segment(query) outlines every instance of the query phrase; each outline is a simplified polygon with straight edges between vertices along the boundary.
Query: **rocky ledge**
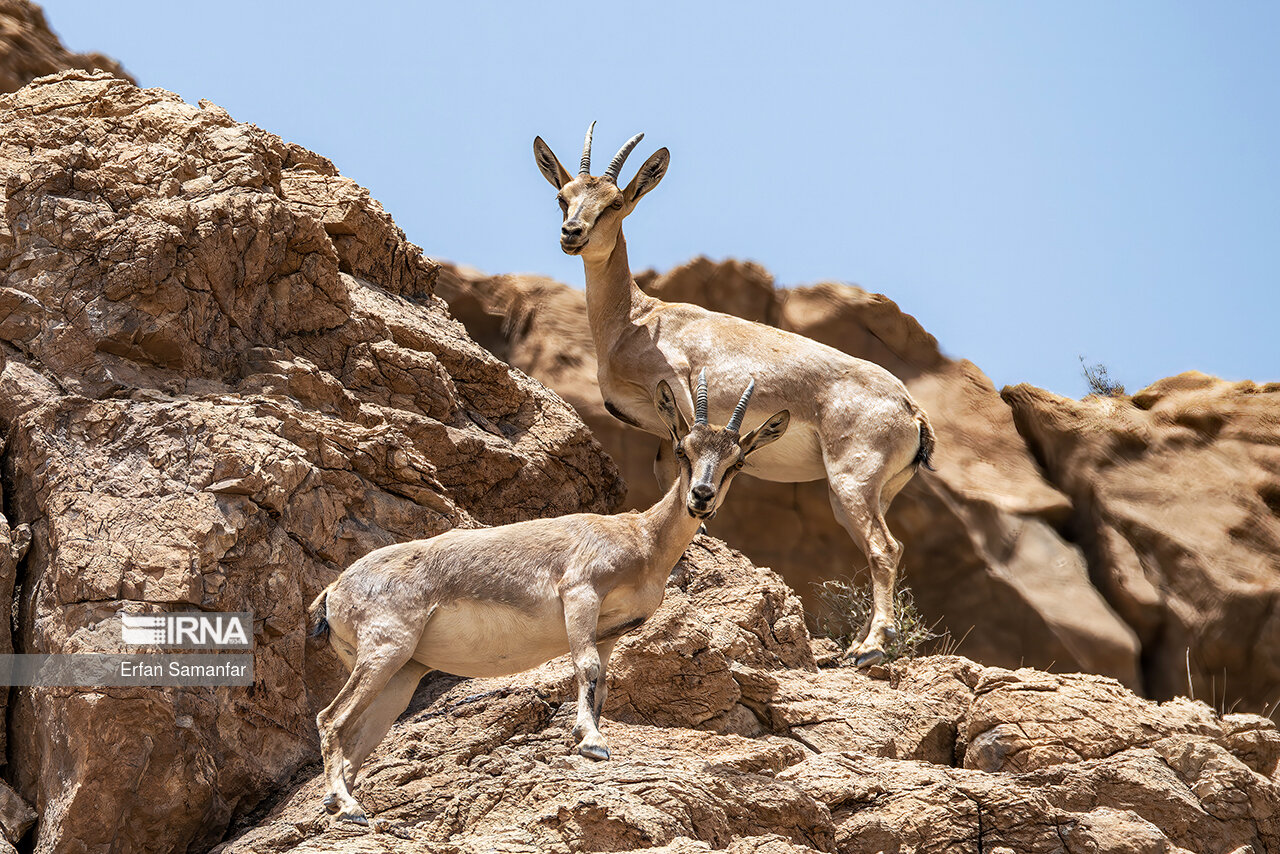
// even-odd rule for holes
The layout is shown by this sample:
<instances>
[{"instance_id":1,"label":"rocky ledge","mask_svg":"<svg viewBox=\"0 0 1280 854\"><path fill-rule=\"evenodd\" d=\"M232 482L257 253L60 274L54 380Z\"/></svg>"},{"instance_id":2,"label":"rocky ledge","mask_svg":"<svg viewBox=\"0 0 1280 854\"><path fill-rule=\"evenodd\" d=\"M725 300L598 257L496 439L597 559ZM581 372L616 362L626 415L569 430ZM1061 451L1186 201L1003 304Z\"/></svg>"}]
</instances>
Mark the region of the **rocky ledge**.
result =
<instances>
[{"instance_id":1,"label":"rocky ledge","mask_svg":"<svg viewBox=\"0 0 1280 854\"><path fill-rule=\"evenodd\" d=\"M1149 702L1107 677L985 667L955 655L902 660L870 674L816 666L830 657L830 645L807 636L799 601L773 572L755 567L715 539L699 537L673 575L665 602L649 623L618 646L603 726L615 758L601 763L570 755L574 703L571 667L563 660L509 680L426 679L409 710L366 764L355 793L374 817L377 831L334 822L321 810L322 783L314 766L268 815L217 850L225 854L282 854L286 852L586 852L590 851L907 853L986 852L1262 854L1280 847L1280 731L1266 718L1243 714L1220 715L1200 701Z\"/></svg>"}]
</instances>

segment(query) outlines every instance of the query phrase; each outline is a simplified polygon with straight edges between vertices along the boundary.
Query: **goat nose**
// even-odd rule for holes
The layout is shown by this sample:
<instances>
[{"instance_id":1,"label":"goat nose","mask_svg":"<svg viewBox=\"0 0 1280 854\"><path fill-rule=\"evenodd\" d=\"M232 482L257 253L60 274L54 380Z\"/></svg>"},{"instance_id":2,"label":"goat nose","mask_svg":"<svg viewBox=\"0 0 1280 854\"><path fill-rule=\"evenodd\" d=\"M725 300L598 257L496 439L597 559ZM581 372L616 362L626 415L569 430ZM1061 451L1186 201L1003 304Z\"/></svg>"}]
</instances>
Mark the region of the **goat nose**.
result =
<instances>
[{"instance_id":1,"label":"goat nose","mask_svg":"<svg viewBox=\"0 0 1280 854\"><path fill-rule=\"evenodd\" d=\"M703 502L709 502L714 496L714 491L712 487L706 484L697 484L691 490L692 496L697 500Z\"/></svg>"},{"instance_id":2,"label":"goat nose","mask_svg":"<svg viewBox=\"0 0 1280 854\"><path fill-rule=\"evenodd\" d=\"M566 224L562 226L562 234L567 237L576 237L581 236L585 229L581 224Z\"/></svg>"}]
</instances>

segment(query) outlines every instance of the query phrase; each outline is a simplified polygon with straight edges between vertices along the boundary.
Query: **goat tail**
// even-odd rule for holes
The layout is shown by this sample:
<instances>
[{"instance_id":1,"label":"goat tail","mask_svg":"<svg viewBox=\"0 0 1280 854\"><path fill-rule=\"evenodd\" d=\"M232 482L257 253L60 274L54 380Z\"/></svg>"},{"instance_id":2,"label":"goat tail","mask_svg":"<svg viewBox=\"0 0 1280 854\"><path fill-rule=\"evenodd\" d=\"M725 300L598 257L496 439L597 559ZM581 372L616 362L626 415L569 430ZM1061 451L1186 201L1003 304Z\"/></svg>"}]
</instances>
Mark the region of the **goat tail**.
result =
<instances>
[{"instance_id":1,"label":"goat tail","mask_svg":"<svg viewBox=\"0 0 1280 854\"><path fill-rule=\"evenodd\" d=\"M912 404L919 431L919 445L917 453L913 460L913 464L931 471L937 471L932 464L932 458L936 445L936 435L926 413L913 400Z\"/></svg>"},{"instance_id":2,"label":"goat tail","mask_svg":"<svg viewBox=\"0 0 1280 854\"><path fill-rule=\"evenodd\" d=\"M308 635L311 638L328 638L330 627L327 618L327 598L333 586L331 583L312 602L308 610L308 624L312 627Z\"/></svg>"}]
</instances>

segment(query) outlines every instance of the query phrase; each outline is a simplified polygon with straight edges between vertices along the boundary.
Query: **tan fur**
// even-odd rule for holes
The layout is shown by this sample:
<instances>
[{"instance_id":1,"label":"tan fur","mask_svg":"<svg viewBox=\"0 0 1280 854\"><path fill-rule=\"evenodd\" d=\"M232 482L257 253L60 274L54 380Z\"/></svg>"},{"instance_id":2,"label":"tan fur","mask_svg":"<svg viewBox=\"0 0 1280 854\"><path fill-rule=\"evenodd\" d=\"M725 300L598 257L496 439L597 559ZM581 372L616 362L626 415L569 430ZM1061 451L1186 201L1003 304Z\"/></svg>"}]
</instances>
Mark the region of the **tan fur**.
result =
<instances>
[{"instance_id":1,"label":"tan fur","mask_svg":"<svg viewBox=\"0 0 1280 854\"><path fill-rule=\"evenodd\" d=\"M934 438L927 416L898 379L882 367L798 335L689 304L665 302L641 292L631 276L621 222L662 178L669 156L664 148L650 158L624 190L607 180L582 174L571 178L540 137L534 145L539 168L557 190L563 213L561 244L563 251L584 258L588 315L597 355L599 388L611 413L649 432L663 436L662 427L648 403L647 390L663 379L687 393L679 401L686 412L693 408L687 392L695 366L711 365L709 413L713 420L725 417L735 404L732 391L754 376L761 384L759 407L790 410L791 425L785 438L751 459L745 471L761 479L786 482L827 479L836 518L869 558L875 606L864 639L847 653L864 666L880 659L893 630L892 598L902 546L890 533L883 517L890 503L921 463L928 465ZM668 472L670 460L660 453L655 469Z\"/></svg>"},{"instance_id":2,"label":"tan fur","mask_svg":"<svg viewBox=\"0 0 1280 854\"><path fill-rule=\"evenodd\" d=\"M578 752L593 758L609 758L598 724L606 693L605 670L615 641L651 616L662 601L667 577L697 532L702 520L715 512L745 458L786 432L787 413L778 413L760 430L739 438L738 432L697 423L689 430L679 415L671 389L664 381L649 406L664 411L663 428L680 462L669 491L649 510L610 516L579 514L481 529L455 530L433 538L380 548L355 562L311 604L314 624L328 623L330 644L352 671L347 682L317 718L329 790L324 806L344 819L365 824L365 815L350 793L361 764L407 705L420 676L433 669L464 676L497 676L523 671L569 652L579 684L577 719Z\"/></svg>"}]
</instances>

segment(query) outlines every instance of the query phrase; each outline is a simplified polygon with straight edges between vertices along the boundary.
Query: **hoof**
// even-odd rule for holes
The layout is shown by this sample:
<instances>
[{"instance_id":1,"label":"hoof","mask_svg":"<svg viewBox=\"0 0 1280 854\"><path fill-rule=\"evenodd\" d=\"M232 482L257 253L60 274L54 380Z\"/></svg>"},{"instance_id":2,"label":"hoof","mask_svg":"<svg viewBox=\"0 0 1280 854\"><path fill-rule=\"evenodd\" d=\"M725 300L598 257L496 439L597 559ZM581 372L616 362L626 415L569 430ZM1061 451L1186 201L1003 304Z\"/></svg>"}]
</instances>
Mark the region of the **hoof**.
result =
<instances>
[{"instance_id":1,"label":"hoof","mask_svg":"<svg viewBox=\"0 0 1280 854\"><path fill-rule=\"evenodd\" d=\"M369 826L369 821L364 811L358 807L344 811L338 815L337 820L349 822L362 826Z\"/></svg>"},{"instance_id":2,"label":"hoof","mask_svg":"<svg viewBox=\"0 0 1280 854\"><path fill-rule=\"evenodd\" d=\"M326 812L330 814L333 814L337 812L339 808L337 796L331 792L324 797L322 801L323 806Z\"/></svg>"},{"instance_id":3,"label":"hoof","mask_svg":"<svg viewBox=\"0 0 1280 854\"><path fill-rule=\"evenodd\" d=\"M854 658L854 665L860 669L872 666L882 661L884 657L883 651L877 648L874 648L857 654Z\"/></svg>"},{"instance_id":4,"label":"hoof","mask_svg":"<svg viewBox=\"0 0 1280 854\"><path fill-rule=\"evenodd\" d=\"M610 759L610 753L606 746L600 745L583 744L578 747L577 752L581 755L588 758L599 761Z\"/></svg>"}]
</instances>

